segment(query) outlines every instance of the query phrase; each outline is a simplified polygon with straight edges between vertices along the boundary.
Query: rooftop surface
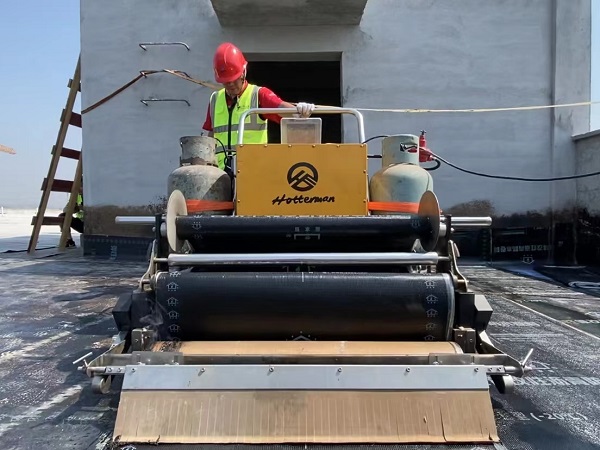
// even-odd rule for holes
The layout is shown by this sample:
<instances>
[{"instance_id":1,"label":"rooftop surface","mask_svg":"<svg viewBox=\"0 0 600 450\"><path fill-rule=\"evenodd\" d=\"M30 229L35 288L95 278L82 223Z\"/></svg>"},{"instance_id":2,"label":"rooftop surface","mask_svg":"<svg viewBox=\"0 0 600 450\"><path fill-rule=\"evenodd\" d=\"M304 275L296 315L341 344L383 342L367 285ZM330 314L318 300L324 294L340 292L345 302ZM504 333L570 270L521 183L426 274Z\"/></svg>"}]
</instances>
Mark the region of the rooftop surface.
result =
<instances>
[{"instance_id":1,"label":"rooftop surface","mask_svg":"<svg viewBox=\"0 0 600 450\"><path fill-rule=\"evenodd\" d=\"M73 361L91 351L96 356L107 348L116 330L111 315L111 309L119 294L131 291L147 267L142 263L90 259L82 257L79 247L59 254L50 247L31 256L25 253L31 228L29 214L25 224L10 225L20 232L10 234L5 222L0 222L0 329L0 440L3 450L24 449L107 449L118 406L118 389L104 396L91 393L89 378L77 371ZM486 294L494 310L489 330L493 342L503 350L521 360L532 347L534 371L524 379L516 380L515 394L501 395L491 386L499 433L507 449L532 450L600 449L600 297L594 283L600 282L600 277L584 268L540 268L544 274L525 264L506 263L500 267L464 262L461 269L470 280L473 288ZM42 236L40 248L55 246L59 237L50 230ZM577 283L580 274L587 284ZM131 447L127 450L138 450L143 447Z\"/></svg>"}]
</instances>

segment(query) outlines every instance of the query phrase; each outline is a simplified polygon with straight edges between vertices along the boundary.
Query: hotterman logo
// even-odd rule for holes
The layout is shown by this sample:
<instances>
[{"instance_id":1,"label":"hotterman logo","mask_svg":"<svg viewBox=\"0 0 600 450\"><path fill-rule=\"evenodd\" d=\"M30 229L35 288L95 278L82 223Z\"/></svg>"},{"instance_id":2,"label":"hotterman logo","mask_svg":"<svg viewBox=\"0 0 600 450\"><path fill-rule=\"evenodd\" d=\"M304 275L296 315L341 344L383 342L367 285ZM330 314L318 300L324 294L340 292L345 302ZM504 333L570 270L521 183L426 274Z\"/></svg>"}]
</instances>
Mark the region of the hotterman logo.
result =
<instances>
[{"instance_id":1,"label":"hotterman logo","mask_svg":"<svg viewBox=\"0 0 600 450\"><path fill-rule=\"evenodd\" d=\"M295 164L288 170L287 177L288 184L294 189L301 192L305 192L314 188L318 181L318 172L314 166L306 162L300 162Z\"/></svg>"},{"instance_id":2,"label":"hotterman logo","mask_svg":"<svg viewBox=\"0 0 600 450\"><path fill-rule=\"evenodd\" d=\"M330 203L335 202L335 197L331 196L318 197L314 196L313 197L301 196L288 197L284 194L279 196L272 200L273 205L289 204L312 203L317 203L328 202Z\"/></svg>"},{"instance_id":3,"label":"hotterman logo","mask_svg":"<svg viewBox=\"0 0 600 450\"><path fill-rule=\"evenodd\" d=\"M291 188L300 192L305 192L314 188L317 184L319 177L318 171L312 164L305 162L299 162L290 167L287 174L287 181ZM285 193L278 196L271 201L273 205L289 204L318 203L326 202L330 203L335 202L335 196L312 196L296 195L288 198Z\"/></svg>"}]
</instances>

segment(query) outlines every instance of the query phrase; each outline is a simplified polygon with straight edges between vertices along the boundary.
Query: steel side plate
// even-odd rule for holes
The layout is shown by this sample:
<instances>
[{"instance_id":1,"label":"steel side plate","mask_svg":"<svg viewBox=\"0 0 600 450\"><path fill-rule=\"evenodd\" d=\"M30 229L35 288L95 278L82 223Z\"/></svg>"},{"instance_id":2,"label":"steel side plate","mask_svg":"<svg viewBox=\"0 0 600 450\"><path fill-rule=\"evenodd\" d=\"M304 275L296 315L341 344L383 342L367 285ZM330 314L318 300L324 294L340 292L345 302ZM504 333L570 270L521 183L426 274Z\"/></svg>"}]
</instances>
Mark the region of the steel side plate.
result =
<instances>
[{"instance_id":1,"label":"steel side plate","mask_svg":"<svg viewBox=\"0 0 600 450\"><path fill-rule=\"evenodd\" d=\"M488 390L488 385L485 366L424 366L390 365L273 365L141 365L126 367L122 390L325 390Z\"/></svg>"}]
</instances>

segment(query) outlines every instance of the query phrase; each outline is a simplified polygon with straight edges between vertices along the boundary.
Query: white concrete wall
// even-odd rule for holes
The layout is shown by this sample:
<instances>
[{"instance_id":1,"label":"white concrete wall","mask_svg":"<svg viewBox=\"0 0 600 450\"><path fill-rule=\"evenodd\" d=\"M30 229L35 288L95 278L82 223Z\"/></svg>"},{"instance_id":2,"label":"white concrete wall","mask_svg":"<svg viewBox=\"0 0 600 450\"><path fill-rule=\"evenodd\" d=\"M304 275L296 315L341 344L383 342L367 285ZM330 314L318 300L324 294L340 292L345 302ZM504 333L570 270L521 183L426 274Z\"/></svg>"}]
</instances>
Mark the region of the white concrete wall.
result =
<instances>
[{"instance_id":1,"label":"white concrete wall","mask_svg":"<svg viewBox=\"0 0 600 450\"><path fill-rule=\"evenodd\" d=\"M576 146L576 159L577 173L582 174L596 172L600 172L600 130L584 134L575 137L574 141ZM577 205L579 209L586 210L591 215L596 217L600 216L600 176L593 176L591 177L581 178L576 180L577 194Z\"/></svg>"},{"instance_id":2,"label":"white concrete wall","mask_svg":"<svg viewBox=\"0 0 600 450\"><path fill-rule=\"evenodd\" d=\"M82 109L90 105L134 78L140 70L169 68L186 71L191 77L212 81L212 53L221 41L234 41L243 51L257 53L342 52L343 106L362 108L423 108L446 109L515 107L590 100L590 0L509 0L486 2L475 0L369 0L360 27L319 27L221 28L209 0L81 0ZM166 178L179 162L178 137L200 134L210 90L163 73L145 79L83 117L84 186L87 205L125 207L151 205L166 195ZM446 159L467 169L494 174L528 177L541 177L574 173L574 149L569 136L589 130L589 108L513 112L405 114L364 111L367 137L378 134L415 133L426 128L429 146ZM567 190L551 189L551 183L530 183L496 180L468 175L445 166L434 173L435 189L444 209L474 201L490 201L496 214L507 215L568 205L574 201L575 182ZM139 48L138 42L183 41L190 45L190 52L180 46ZM144 106L139 99L150 97L187 99L190 103L157 103ZM354 118L345 119L345 139L356 140ZM379 142L374 141L371 151L379 152ZM377 168L377 160L371 164L373 173Z\"/></svg>"},{"instance_id":3,"label":"white concrete wall","mask_svg":"<svg viewBox=\"0 0 600 450\"><path fill-rule=\"evenodd\" d=\"M550 3L555 4L553 33L556 44L553 54L553 66L552 71L554 88L551 99L552 104L565 104L591 100L591 5L589 0L578 0L572 1L554 0ZM552 150L550 155L552 166L549 176L554 177L570 176L576 173L577 163L576 151L572 136L590 131L590 106L571 108L556 108L551 118L552 142ZM577 180L565 180L549 184L551 196L551 207L555 210L576 207Z\"/></svg>"}]
</instances>

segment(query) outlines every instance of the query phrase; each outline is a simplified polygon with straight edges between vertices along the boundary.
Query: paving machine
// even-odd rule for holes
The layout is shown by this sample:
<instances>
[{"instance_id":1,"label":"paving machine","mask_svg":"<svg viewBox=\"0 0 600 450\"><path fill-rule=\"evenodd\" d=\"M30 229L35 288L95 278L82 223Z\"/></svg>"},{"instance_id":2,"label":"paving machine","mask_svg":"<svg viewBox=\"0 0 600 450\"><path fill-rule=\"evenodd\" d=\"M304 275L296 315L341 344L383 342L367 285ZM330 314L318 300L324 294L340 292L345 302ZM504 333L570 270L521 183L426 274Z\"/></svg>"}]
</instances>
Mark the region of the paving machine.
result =
<instances>
[{"instance_id":1,"label":"paving machine","mask_svg":"<svg viewBox=\"0 0 600 450\"><path fill-rule=\"evenodd\" d=\"M490 380L502 394L512 390L512 377L525 375L528 356L520 362L496 348L485 333L493 310L484 295L473 291L457 264L458 250L452 236L456 229L491 226L489 217L453 217L440 211L430 172L419 165L425 151L418 135L393 135L383 139L380 170L370 178L362 114L351 108L316 108L312 119L283 118L281 144L244 144L244 129L255 127L258 114L293 113L293 109L251 109L240 116L236 149L228 157L227 172L216 167L216 148L223 144L208 136L183 137L181 164L168 178L169 199L165 214L147 217L117 217L117 223L155 226L148 268L134 291L119 298L112 312L119 331L109 350L81 366L97 392L107 393L115 377L123 378L113 440L136 449L145 444L259 444L268 445L383 444L413 448L501 448L490 396ZM351 114L358 122L358 143L321 144L319 114Z\"/></svg>"}]
</instances>

